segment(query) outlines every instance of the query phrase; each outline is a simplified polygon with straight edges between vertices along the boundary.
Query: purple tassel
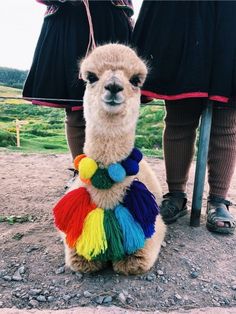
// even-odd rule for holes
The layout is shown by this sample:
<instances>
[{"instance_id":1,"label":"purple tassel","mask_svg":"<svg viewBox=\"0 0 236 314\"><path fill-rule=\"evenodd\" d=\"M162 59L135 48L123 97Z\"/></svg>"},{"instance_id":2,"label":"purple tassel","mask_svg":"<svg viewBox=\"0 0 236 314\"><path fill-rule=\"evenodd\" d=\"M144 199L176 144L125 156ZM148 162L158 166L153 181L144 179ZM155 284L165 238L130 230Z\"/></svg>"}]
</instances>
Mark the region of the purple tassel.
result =
<instances>
[{"instance_id":1,"label":"purple tassel","mask_svg":"<svg viewBox=\"0 0 236 314\"><path fill-rule=\"evenodd\" d=\"M142 160L143 156L142 152L138 149L137 148L133 148L133 149L129 156L130 158L137 161L138 163Z\"/></svg>"},{"instance_id":2,"label":"purple tassel","mask_svg":"<svg viewBox=\"0 0 236 314\"><path fill-rule=\"evenodd\" d=\"M159 208L156 202L155 197L147 188L141 181L134 180L131 185L129 190L127 190L127 193L124 198L123 203L124 206L129 209L130 213L132 214L134 218L141 226L144 232L146 238L150 238L155 231L155 225L156 217L159 213Z\"/></svg>"},{"instance_id":3,"label":"purple tassel","mask_svg":"<svg viewBox=\"0 0 236 314\"><path fill-rule=\"evenodd\" d=\"M136 175L139 171L139 166L138 162L134 160L129 157L126 158L126 159L121 162L121 164L125 170L127 175L129 176L134 175Z\"/></svg>"}]
</instances>

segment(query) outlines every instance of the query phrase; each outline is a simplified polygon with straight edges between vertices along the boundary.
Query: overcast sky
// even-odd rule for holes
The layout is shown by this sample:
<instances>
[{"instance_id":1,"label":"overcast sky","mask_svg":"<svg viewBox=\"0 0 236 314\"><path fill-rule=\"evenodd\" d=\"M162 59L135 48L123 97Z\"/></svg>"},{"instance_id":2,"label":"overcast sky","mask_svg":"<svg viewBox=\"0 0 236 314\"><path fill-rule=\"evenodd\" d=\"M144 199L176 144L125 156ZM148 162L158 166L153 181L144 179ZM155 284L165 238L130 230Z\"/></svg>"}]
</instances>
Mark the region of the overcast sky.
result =
<instances>
[{"instance_id":1,"label":"overcast sky","mask_svg":"<svg viewBox=\"0 0 236 314\"><path fill-rule=\"evenodd\" d=\"M38 3L34 0L0 0L0 41L1 45L0 52L0 66L3 66L25 70L30 68L31 63L34 51L41 27L43 21L43 17L45 9L44 5ZM142 0L133 0L135 12L135 17L137 16L142 2Z\"/></svg>"}]
</instances>

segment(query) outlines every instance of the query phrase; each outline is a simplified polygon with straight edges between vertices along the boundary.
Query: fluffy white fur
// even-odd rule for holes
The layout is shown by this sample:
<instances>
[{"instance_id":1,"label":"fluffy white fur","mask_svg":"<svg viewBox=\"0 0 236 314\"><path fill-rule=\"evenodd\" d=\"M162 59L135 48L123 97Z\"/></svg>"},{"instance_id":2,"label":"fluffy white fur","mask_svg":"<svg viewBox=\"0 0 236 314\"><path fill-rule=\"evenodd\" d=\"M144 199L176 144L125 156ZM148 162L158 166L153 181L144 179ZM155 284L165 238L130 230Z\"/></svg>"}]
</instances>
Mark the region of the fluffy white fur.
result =
<instances>
[{"instance_id":1,"label":"fluffy white fur","mask_svg":"<svg viewBox=\"0 0 236 314\"><path fill-rule=\"evenodd\" d=\"M118 44L108 44L94 49L89 56L82 61L80 69L82 77L87 83L84 98L84 114L86 121L86 138L84 148L85 154L106 166L111 163L119 161L127 157L131 151L134 145L136 125L139 113L140 99L140 87L146 78L147 70L145 63L140 59L132 49L126 46ZM116 272L127 274L138 274L148 271L153 265L157 259L166 230L166 228L160 215L157 215L155 233L151 238L147 240L144 248L118 262L113 262L113 267ZM91 195L93 201L101 208L111 208L122 200L126 189L135 177L126 177L125 182L114 184L110 190L99 190L91 186L87 187ZM88 261L76 254L75 250L69 248L65 243L66 264L75 271L88 272L96 271L106 266L104 262ZM161 187L156 177L145 160L140 161L140 170L137 176L156 197L158 203L160 203L161 195ZM116 99L119 105L111 105L106 101L111 96L105 87L110 83L117 83L124 89L116 94ZM70 190L77 188L84 185L78 178ZM91 75L97 79L90 81Z\"/></svg>"}]
</instances>

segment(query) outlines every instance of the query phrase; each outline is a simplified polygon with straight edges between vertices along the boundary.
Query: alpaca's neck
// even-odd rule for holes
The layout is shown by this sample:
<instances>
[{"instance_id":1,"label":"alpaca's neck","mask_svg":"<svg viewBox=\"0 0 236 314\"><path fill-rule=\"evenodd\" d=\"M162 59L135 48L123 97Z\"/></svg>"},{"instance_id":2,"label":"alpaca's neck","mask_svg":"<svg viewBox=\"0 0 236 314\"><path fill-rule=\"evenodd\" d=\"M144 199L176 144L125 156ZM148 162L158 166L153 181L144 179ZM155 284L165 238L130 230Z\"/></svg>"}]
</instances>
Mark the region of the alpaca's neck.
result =
<instances>
[{"instance_id":1,"label":"alpaca's neck","mask_svg":"<svg viewBox=\"0 0 236 314\"><path fill-rule=\"evenodd\" d=\"M86 138L85 142L84 151L87 156L92 158L98 162L102 163L106 166L112 163L117 162L127 157L132 150L134 146L135 134L135 127L119 134L115 134L114 132L110 132L107 129L107 133L103 134L100 133L94 128L86 126Z\"/></svg>"}]
</instances>

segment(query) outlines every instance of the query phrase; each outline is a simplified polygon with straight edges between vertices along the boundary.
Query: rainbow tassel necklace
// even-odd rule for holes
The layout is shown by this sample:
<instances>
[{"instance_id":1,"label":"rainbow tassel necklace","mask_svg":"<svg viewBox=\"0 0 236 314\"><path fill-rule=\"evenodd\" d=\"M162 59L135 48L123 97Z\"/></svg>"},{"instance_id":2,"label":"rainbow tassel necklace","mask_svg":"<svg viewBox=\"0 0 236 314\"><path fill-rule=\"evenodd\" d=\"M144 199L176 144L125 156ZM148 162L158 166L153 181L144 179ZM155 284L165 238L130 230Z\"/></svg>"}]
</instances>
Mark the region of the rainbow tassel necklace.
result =
<instances>
[{"instance_id":1,"label":"rainbow tassel necklace","mask_svg":"<svg viewBox=\"0 0 236 314\"><path fill-rule=\"evenodd\" d=\"M56 205L53 210L56 227L66 234L66 241L69 247L74 248L78 254L89 260L108 261L108 260L115 261L123 259L125 256L133 253L144 246L146 239L151 237L155 231L155 225L156 217L159 213L159 209L154 196L141 181L134 179L130 186L127 190L121 203L116 204L115 208L109 209L98 208L92 201L89 193L85 187L81 187L70 192L63 197ZM84 183L91 184L98 189L109 189L115 184L124 181L126 176L136 175L139 170L139 163L142 158L142 154L138 149L134 148L129 156L125 159L118 163L113 163L106 168L98 164L92 159L83 154L76 157L74 162L76 167L79 171L80 178Z\"/></svg>"}]
</instances>

